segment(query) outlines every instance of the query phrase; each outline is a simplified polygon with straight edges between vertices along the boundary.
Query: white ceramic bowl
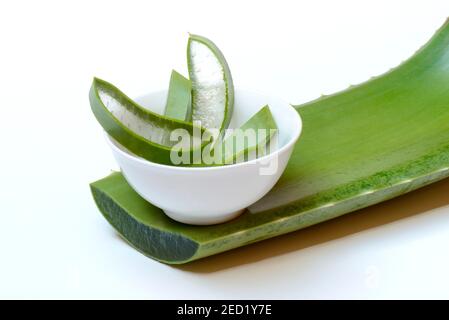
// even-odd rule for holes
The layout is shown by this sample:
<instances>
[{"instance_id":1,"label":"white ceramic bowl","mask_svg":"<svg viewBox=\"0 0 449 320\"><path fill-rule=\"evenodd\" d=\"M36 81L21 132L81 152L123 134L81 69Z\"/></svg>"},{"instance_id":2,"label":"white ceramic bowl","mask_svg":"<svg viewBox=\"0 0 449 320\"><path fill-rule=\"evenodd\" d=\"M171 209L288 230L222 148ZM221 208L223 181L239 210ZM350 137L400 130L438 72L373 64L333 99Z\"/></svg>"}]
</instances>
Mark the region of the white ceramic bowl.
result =
<instances>
[{"instance_id":1,"label":"white ceramic bowl","mask_svg":"<svg viewBox=\"0 0 449 320\"><path fill-rule=\"evenodd\" d=\"M263 106L268 104L279 129L277 150L258 159L236 164L216 167L181 167L165 165L150 162L131 153L106 134L106 138L120 167L126 179L136 192L149 202L161 208L169 217L180 222L198 225L205 225L221 223L236 217L247 207L263 197L276 183L284 170L291 155L294 146L301 132L302 124L299 114L291 105L278 98L242 90L235 90L235 103L233 116L229 128L237 128L253 115ZM151 106L152 111L163 113L167 91L158 91L135 100L145 107Z\"/></svg>"}]
</instances>

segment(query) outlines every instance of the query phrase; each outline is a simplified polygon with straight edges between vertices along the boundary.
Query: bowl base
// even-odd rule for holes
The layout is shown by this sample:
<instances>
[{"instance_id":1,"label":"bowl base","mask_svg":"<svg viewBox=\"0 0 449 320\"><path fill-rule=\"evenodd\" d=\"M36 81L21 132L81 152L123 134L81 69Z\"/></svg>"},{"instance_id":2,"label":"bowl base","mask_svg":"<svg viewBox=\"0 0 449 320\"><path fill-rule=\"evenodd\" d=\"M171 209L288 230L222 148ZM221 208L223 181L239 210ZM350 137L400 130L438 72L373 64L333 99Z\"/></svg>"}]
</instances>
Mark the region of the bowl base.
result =
<instances>
[{"instance_id":1,"label":"bowl base","mask_svg":"<svg viewBox=\"0 0 449 320\"><path fill-rule=\"evenodd\" d=\"M226 222L233 219L237 217L245 211L245 209L240 210L229 213L217 216L205 217L201 217L172 211L164 210L165 214L174 220L182 223L194 225L212 225L221 223Z\"/></svg>"}]
</instances>

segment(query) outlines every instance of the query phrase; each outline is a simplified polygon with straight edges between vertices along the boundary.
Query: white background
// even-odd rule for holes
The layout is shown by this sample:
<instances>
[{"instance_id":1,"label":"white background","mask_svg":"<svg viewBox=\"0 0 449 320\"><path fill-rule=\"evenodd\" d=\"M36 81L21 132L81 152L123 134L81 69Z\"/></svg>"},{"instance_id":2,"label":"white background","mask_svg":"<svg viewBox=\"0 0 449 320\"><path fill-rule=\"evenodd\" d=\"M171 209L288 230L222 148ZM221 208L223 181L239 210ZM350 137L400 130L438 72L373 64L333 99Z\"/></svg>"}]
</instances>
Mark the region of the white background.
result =
<instances>
[{"instance_id":1,"label":"white background","mask_svg":"<svg viewBox=\"0 0 449 320\"><path fill-rule=\"evenodd\" d=\"M281 96L294 103L300 103L344 88L384 72L408 57L425 42L449 15L449 1L439 1L236 1L71 1L0 1L0 140L1 144L0 203L0 298L388 298L449 298L449 260L447 251L449 239L449 181L444 181L397 199L318 226L236 250L181 267L168 266L146 258L119 239L97 210L90 195L88 183L106 175L116 166L102 136L102 131L91 113L88 101L88 92L93 75L102 77L134 96L167 86L171 69L175 68L185 74L185 46L188 32L202 34L214 40L226 55L237 86L252 88Z\"/></svg>"}]
</instances>

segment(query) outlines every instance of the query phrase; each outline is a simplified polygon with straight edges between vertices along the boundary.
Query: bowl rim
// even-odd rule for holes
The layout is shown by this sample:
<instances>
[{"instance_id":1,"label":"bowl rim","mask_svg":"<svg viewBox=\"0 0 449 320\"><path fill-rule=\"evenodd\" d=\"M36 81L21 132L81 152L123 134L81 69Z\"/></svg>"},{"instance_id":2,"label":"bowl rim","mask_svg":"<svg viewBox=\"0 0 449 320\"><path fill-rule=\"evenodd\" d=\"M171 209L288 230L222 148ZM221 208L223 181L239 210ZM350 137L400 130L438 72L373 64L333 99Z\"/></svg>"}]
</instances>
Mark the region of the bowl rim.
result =
<instances>
[{"instance_id":1,"label":"bowl rim","mask_svg":"<svg viewBox=\"0 0 449 320\"><path fill-rule=\"evenodd\" d=\"M132 161L138 162L145 165L149 165L155 167L163 168L167 170L184 171L205 171L228 170L239 167L256 164L262 162L268 161L272 158L290 149L298 140L302 132L302 119L298 111L294 107L293 105L278 97L279 96L262 94L254 90L250 90L238 88L235 91L245 92L270 97L275 98L285 103L293 114L297 114L295 115L297 126L295 126L296 131L285 145L275 151L256 159L233 164L218 166L176 166L156 163L145 159L131 153L105 131L103 131L106 140L111 149ZM150 94L168 90L156 90L146 94L140 95L137 99L141 98ZM118 145L122 147L121 149Z\"/></svg>"}]
</instances>

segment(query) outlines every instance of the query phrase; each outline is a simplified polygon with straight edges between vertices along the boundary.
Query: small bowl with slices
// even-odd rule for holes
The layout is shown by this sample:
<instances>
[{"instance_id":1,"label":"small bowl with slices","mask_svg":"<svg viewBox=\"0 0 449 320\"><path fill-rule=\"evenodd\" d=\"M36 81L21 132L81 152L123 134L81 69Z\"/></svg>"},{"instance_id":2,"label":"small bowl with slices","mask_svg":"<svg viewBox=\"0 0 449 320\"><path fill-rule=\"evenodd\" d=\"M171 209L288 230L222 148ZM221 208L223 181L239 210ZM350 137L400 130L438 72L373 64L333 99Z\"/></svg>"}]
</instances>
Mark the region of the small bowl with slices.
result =
<instances>
[{"instance_id":1,"label":"small bowl with slices","mask_svg":"<svg viewBox=\"0 0 449 320\"><path fill-rule=\"evenodd\" d=\"M191 34L187 45L189 80L173 70L168 90L156 91L133 100L106 81L95 78L90 91L90 102L93 113L106 132L106 139L125 178L130 185L140 196L161 209L172 219L186 224L205 225L221 223L237 217L249 206L265 195L277 182L284 170L301 132L302 124L298 113L291 105L279 98L241 89L234 89L230 71L222 53L209 39Z\"/></svg>"}]
</instances>

